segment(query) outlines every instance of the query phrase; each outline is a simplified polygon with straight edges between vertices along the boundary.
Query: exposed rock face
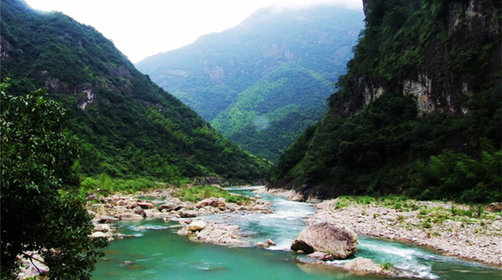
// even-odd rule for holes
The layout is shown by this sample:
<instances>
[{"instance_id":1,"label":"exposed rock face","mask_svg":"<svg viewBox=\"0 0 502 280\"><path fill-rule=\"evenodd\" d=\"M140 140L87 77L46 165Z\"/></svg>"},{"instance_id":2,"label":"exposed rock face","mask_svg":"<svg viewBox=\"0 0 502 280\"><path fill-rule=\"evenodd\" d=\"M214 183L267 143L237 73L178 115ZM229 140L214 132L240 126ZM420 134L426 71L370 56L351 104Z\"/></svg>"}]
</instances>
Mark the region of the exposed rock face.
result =
<instances>
[{"instance_id":1,"label":"exposed rock face","mask_svg":"<svg viewBox=\"0 0 502 280\"><path fill-rule=\"evenodd\" d=\"M345 259L355 254L358 242L357 234L345 227L338 227L328 223L319 223L308 227L301 232L292 243L291 248L294 252L300 250L308 254L316 252L321 252L330 254L336 259Z\"/></svg>"},{"instance_id":2,"label":"exposed rock face","mask_svg":"<svg viewBox=\"0 0 502 280\"><path fill-rule=\"evenodd\" d=\"M501 86L502 80L496 74L502 66L502 44L499 39L501 30L500 17L500 5L495 1L469 0L433 1L416 0L406 8L414 7L416 11L420 10L426 14L431 12L435 4L442 12L436 16L438 25L445 24L431 33L432 35L422 46L420 41L408 42L401 41L401 49L411 50L411 46L421 46L409 68L394 75L391 84L374 71L369 75L365 72L354 73L353 80L353 90L350 96L341 101L339 111L344 115L353 115L359 113L367 105L382 95L381 93L400 89L404 95L411 95L417 98L417 108L420 114L434 112L460 116L468 113L468 102L480 89L481 85L487 85L494 82ZM368 25L373 26L379 25L381 20L390 9L383 1L364 0L363 5ZM406 56L406 53L399 53L398 56Z\"/></svg>"}]
</instances>

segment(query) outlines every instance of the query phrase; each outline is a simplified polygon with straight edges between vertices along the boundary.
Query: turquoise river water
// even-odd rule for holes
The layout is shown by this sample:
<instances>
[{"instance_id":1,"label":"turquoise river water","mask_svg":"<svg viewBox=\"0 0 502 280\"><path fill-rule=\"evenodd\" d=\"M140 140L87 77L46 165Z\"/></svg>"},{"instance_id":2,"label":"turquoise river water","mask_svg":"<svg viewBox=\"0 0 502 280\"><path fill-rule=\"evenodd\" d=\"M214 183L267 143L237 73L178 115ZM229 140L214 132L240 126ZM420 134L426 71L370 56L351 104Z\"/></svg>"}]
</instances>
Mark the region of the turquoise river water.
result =
<instances>
[{"instance_id":1,"label":"turquoise river water","mask_svg":"<svg viewBox=\"0 0 502 280\"><path fill-rule=\"evenodd\" d=\"M277 245L268 249L254 248L227 247L190 242L187 237L177 235L174 222L166 223L161 220L149 220L138 222L118 223L117 226L122 233L133 236L125 239L113 241L106 249L106 256L98 264L92 278L98 280L131 279L178 279L189 280L236 279L240 280L251 279L293 279L297 280L324 279L343 279L347 280L364 279L383 279L376 276L359 276L351 274L337 268L344 261L333 261L333 266L300 264L298 256L288 251L289 246L296 235L305 227L304 218L313 213L314 209L310 204L290 201L277 196L261 195L271 201L274 212L270 214L222 214L207 216L205 218L239 225L245 234L244 238L252 244L271 238ZM390 263L406 272L410 278L426 279L485 280L502 280L502 270L495 268L440 255L424 249L394 242L359 236L358 256L369 258L378 263ZM255 195L248 191L234 191L248 195Z\"/></svg>"}]
</instances>

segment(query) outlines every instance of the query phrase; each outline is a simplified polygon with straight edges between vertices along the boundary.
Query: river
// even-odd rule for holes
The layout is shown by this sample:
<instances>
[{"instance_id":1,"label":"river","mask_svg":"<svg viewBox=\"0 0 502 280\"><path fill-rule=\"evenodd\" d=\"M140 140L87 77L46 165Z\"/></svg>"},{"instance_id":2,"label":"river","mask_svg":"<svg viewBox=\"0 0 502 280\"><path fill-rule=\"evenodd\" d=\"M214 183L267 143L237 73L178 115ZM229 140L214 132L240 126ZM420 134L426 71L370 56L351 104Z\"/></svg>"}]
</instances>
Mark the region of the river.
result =
<instances>
[{"instance_id":1,"label":"river","mask_svg":"<svg viewBox=\"0 0 502 280\"><path fill-rule=\"evenodd\" d=\"M344 279L348 280L363 279L383 279L375 276L357 276L335 268L345 261L334 261L332 267L328 266L307 265L299 263L296 255L287 250L295 236L305 227L304 218L313 213L314 209L309 203L295 202L276 196L263 194L262 197L272 202L273 214L221 214L206 216L205 218L239 225L245 234L244 238L252 244L270 239L277 243L268 249L227 247L190 242L186 236L177 236L174 222L166 223L161 220L148 220L134 223L130 222L117 224L120 232L134 237L113 241L106 249L106 256L98 262L92 278L97 280L128 279L185 279L189 280L234 279L289 279ZM490 279L502 279L502 270L437 254L429 250L394 242L359 236L358 256L369 258L378 263L389 263L405 271L412 277L423 279L453 279L457 280ZM256 195L249 191L233 191L248 195Z\"/></svg>"}]
</instances>

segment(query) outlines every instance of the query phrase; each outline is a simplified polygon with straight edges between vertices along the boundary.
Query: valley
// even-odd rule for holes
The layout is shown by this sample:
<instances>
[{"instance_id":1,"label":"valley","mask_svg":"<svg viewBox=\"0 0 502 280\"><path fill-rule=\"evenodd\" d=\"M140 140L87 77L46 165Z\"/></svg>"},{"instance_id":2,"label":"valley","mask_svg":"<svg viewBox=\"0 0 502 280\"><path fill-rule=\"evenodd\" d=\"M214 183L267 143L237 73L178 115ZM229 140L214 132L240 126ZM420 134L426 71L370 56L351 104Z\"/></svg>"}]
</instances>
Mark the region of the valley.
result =
<instances>
[{"instance_id":1,"label":"valley","mask_svg":"<svg viewBox=\"0 0 502 280\"><path fill-rule=\"evenodd\" d=\"M92 27L61 13L34 10L23 0L3 0L0 6L0 159L1 279L377 279L496 279L502 277L502 35L502 7L498 1L464 0L364 0L359 11L348 5L320 3L297 7L261 7L234 27L203 36L185 47L151 56L134 65L109 39Z\"/></svg>"}]
</instances>

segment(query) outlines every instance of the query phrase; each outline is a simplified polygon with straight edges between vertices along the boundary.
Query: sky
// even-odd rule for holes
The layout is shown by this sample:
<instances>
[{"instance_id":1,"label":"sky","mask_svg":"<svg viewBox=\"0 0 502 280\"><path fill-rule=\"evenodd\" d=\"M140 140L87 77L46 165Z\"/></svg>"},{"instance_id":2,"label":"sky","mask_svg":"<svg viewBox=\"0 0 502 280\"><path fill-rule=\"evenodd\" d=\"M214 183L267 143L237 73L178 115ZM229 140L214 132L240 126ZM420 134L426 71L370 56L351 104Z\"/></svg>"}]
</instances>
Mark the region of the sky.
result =
<instances>
[{"instance_id":1,"label":"sky","mask_svg":"<svg viewBox=\"0 0 502 280\"><path fill-rule=\"evenodd\" d=\"M192 43L202 35L215 32L220 32L237 25L259 8L270 6L275 6L293 8L300 8L318 4L339 4L348 8L362 10L362 0L25 0L28 5L35 9L45 11L57 11L65 13L81 23L92 26L113 42L118 49L123 53L134 63L155 54L179 48Z\"/></svg>"}]
</instances>

